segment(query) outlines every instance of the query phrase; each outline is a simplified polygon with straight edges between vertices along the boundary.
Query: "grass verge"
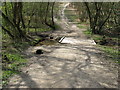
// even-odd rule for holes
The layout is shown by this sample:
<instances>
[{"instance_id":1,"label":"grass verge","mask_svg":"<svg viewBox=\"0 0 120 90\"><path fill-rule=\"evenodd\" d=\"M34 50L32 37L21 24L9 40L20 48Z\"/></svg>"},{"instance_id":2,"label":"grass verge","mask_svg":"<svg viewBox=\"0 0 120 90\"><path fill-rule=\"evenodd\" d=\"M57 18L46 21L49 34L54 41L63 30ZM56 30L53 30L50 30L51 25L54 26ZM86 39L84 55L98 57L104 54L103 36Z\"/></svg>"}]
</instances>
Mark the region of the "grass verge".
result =
<instances>
[{"instance_id":1,"label":"grass verge","mask_svg":"<svg viewBox=\"0 0 120 90\"><path fill-rule=\"evenodd\" d=\"M99 45L98 47L109 55L110 59L111 57L113 61L120 64L120 59L119 61L120 56L119 58L120 52L117 48L115 49L114 47L106 46Z\"/></svg>"},{"instance_id":2,"label":"grass verge","mask_svg":"<svg viewBox=\"0 0 120 90\"><path fill-rule=\"evenodd\" d=\"M108 46L104 45L99 45L101 44L97 43L98 45L97 44L98 48L99 48L105 52L114 62L119 63L120 63L120 59L119 61L120 55L120 51L118 50L118 46L116 45L109 46L108 44ZM88 36L90 37L97 42L101 41L103 36L101 35L92 34L92 33L89 29L83 32L83 33ZM118 40L118 38L106 37L109 38L110 38L114 40Z\"/></svg>"},{"instance_id":3,"label":"grass verge","mask_svg":"<svg viewBox=\"0 0 120 90\"><path fill-rule=\"evenodd\" d=\"M0 85L1 83L4 88L8 83L9 82L9 78L16 74L19 74L22 67L25 67L23 66L27 65L27 59L26 61L24 54L23 56L21 52L25 50L29 45L30 44L26 42L22 43L11 43L5 42L4 44L3 42L2 55L2 77L0 77L2 79L2 83L1 81Z\"/></svg>"},{"instance_id":4,"label":"grass verge","mask_svg":"<svg viewBox=\"0 0 120 90\"><path fill-rule=\"evenodd\" d=\"M2 53L2 82L3 88L6 84L7 86L8 80L9 78L14 75L19 73L21 72L19 72L21 67L25 66L27 61L28 60L24 59L25 58L18 54L13 53L15 54L7 53Z\"/></svg>"}]
</instances>

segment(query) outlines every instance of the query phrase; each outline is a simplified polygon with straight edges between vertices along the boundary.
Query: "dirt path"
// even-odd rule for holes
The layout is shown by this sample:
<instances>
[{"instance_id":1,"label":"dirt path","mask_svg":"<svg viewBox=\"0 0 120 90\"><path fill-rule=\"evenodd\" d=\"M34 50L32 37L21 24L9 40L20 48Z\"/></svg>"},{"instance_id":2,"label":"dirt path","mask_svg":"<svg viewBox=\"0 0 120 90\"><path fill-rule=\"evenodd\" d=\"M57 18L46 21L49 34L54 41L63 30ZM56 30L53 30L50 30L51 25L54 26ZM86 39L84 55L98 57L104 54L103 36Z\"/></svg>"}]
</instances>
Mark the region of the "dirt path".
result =
<instances>
[{"instance_id":1,"label":"dirt path","mask_svg":"<svg viewBox=\"0 0 120 90\"><path fill-rule=\"evenodd\" d=\"M15 76L11 78L8 87L21 88L70 88L117 88L117 75L118 77L117 69L114 68L114 65L107 62L103 52L100 51L96 46L96 45L93 40L87 38L82 32L82 31L86 29L81 29L77 28L75 24L67 24L66 19L65 21L64 16L61 22L56 21L61 27L62 25L63 30L54 31L53 36L66 36L62 42L62 44L47 46L43 45L43 46L30 47L26 52L25 55L29 56L28 59L29 59L29 63L28 67L24 68L20 75L15 75ZM45 53L41 55L37 55L33 53L38 49L42 49L46 52Z\"/></svg>"}]
</instances>

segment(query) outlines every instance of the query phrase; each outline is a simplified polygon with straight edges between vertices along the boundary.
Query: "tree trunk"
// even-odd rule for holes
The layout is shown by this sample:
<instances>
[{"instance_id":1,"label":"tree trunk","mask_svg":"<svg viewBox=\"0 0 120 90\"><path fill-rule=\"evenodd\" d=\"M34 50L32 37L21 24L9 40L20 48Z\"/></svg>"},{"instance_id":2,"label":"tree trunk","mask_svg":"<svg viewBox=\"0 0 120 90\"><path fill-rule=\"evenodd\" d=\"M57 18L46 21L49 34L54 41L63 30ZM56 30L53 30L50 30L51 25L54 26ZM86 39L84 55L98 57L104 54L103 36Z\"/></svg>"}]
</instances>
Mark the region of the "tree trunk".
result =
<instances>
[{"instance_id":1,"label":"tree trunk","mask_svg":"<svg viewBox=\"0 0 120 90\"><path fill-rule=\"evenodd\" d=\"M47 19L48 15L47 15L49 8L49 2L48 2L45 15L45 23L47 23Z\"/></svg>"},{"instance_id":2,"label":"tree trunk","mask_svg":"<svg viewBox=\"0 0 120 90\"><path fill-rule=\"evenodd\" d=\"M47 14L49 9L50 3L48 2L46 10L45 23L45 24L54 30L55 30L55 28L53 24L54 24L53 12L54 4L53 2L52 11L52 17L51 15L52 19L52 25L47 22L48 14Z\"/></svg>"},{"instance_id":3,"label":"tree trunk","mask_svg":"<svg viewBox=\"0 0 120 90\"><path fill-rule=\"evenodd\" d=\"M92 19L90 9L88 5L88 2L84 2L84 3L86 7L86 9L88 13L90 24L91 30L93 28L92 21Z\"/></svg>"},{"instance_id":4,"label":"tree trunk","mask_svg":"<svg viewBox=\"0 0 120 90\"><path fill-rule=\"evenodd\" d=\"M55 2L53 2L52 9L52 25L54 30L55 30L55 26L54 19L54 6Z\"/></svg>"},{"instance_id":5,"label":"tree trunk","mask_svg":"<svg viewBox=\"0 0 120 90\"><path fill-rule=\"evenodd\" d=\"M99 31L101 31L102 28L106 22L109 18L112 12L113 6L109 12L109 13L107 17L99 27ZM112 7L114 4L113 2Z\"/></svg>"},{"instance_id":6,"label":"tree trunk","mask_svg":"<svg viewBox=\"0 0 120 90\"><path fill-rule=\"evenodd\" d=\"M23 6L21 2L20 4L20 18L22 23L22 27L25 29L26 28L25 25L23 18L23 16L22 12Z\"/></svg>"},{"instance_id":7,"label":"tree trunk","mask_svg":"<svg viewBox=\"0 0 120 90\"><path fill-rule=\"evenodd\" d=\"M15 26L17 29L18 33L17 33L19 38L17 39L22 39L20 40L25 39L26 39L26 33L23 33L23 32L20 27L20 23L22 20L21 19L22 15L21 17L22 13L22 2L15 2L14 5L13 11L14 11L13 15L14 15L13 21Z\"/></svg>"}]
</instances>

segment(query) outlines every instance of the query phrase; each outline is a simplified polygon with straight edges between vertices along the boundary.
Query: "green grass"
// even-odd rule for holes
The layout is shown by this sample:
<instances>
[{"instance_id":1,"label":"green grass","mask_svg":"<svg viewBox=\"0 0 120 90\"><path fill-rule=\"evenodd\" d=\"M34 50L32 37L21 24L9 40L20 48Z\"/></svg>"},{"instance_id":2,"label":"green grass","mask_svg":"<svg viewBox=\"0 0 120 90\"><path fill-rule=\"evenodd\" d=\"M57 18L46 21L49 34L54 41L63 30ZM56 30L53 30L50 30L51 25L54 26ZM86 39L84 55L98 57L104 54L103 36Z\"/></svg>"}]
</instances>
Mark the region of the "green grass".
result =
<instances>
[{"instance_id":1,"label":"green grass","mask_svg":"<svg viewBox=\"0 0 120 90\"><path fill-rule=\"evenodd\" d=\"M1 76L0 78L2 78L2 80L1 84L2 82L3 88L8 82L8 78L9 78L14 75L19 73L20 68L26 65L27 61L28 60L23 59L26 58L20 53L29 47L29 43L27 42L16 42L16 43L11 41L8 37L8 39L4 38L3 38L2 42L4 42L2 46L2 70L3 68L2 73L2 77ZM7 57L7 59L4 58Z\"/></svg>"},{"instance_id":2,"label":"green grass","mask_svg":"<svg viewBox=\"0 0 120 90\"><path fill-rule=\"evenodd\" d=\"M44 32L52 30L52 29L46 26L45 26L41 28L36 28L36 31L35 30L35 28L29 28L29 32L34 32L38 31L36 32ZM59 25L55 24L55 28L57 29L61 29L61 27Z\"/></svg>"},{"instance_id":3,"label":"green grass","mask_svg":"<svg viewBox=\"0 0 120 90\"><path fill-rule=\"evenodd\" d=\"M41 28L36 28L37 33L38 32L42 32L49 31L52 29L48 28L47 29ZM29 28L30 33L31 32L35 32L35 28Z\"/></svg>"},{"instance_id":4,"label":"green grass","mask_svg":"<svg viewBox=\"0 0 120 90\"><path fill-rule=\"evenodd\" d=\"M2 82L3 86L7 84L8 82L8 78L9 78L14 75L19 73L20 68L26 65L27 60L23 59L25 58L18 54L3 53L2 53L2 59L3 57L2 63L3 61L2 66L3 67L2 74ZM7 59L4 58L7 57Z\"/></svg>"},{"instance_id":5,"label":"green grass","mask_svg":"<svg viewBox=\"0 0 120 90\"><path fill-rule=\"evenodd\" d=\"M103 36L99 35L92 35L92 37L95 41L99 41L102 40Z\"/></svg>"},{"instance_id":6,"label":"green grass","mask_svg":"<svg viewBox=\"0 0 120 90\"><path fill-rule=\"evenodd\" d=\"M88 29L82 32L86 35L87 35L91 36L92 34L92 32Z\"/></svg>"},{"instance_id":7,"label":"green grass","mask_svg":"<svg viewBox=\"0 0 120 90\"><path fill-rule=\"evenodd\" d=\"M111 57L114 62L115 60L115 62L120 64L120 59L119 61L120 56L119 58L120 52L119 50L112 47L106 46L101 46L101 45L98 47L109 55L109 57Z\"/></svg>"},{"instance_id":8,"label":"green grass","mask_svg":"<svg viewBox=\"0 0 120 90\"><path fill-rule=\"evenodd\" d=\"M87 21L85 22L78 22L78 24L90 25L89 24L89 22Z\"/></svg>"},{"instance_id":9,"label":"green grass","mask_svg":"<svg viewBox=\"0 0 120 90\"><path fill-rule=\"evenodd\" d=\"M17 42L19 43L15 42L17 43L13 42L15 43L11 42L6 42L2 44L2 51L4 51L10 53L18 53L19 54L23 51L29 47L32 42L21 42L23 43Z\"/></svg>"},{"instance_id":10,"label":"green grass","mask_svg":"<svg viewBox=\"0 0 120 90\"><path fill-rule=\"evenodd\" d=\"M87 28L85 25L79 24L76 26L79 27L81 29Z\"/></svg>"}]
</instances>

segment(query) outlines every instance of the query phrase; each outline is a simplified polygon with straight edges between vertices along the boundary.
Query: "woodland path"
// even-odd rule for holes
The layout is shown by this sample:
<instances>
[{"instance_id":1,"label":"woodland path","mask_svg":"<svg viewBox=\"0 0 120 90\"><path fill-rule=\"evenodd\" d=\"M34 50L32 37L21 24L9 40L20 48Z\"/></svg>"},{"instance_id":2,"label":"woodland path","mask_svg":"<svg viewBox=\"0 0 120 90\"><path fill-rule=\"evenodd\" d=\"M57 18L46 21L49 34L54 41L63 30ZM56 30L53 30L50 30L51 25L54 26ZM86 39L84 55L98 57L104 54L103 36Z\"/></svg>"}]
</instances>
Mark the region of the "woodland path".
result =
<instances>
[{"instance_id":1,"label":"woodland path","mask_svg":"<svg viewBox=\"0 0 120 90\"><path fill-rule=\"evenodd\" d=\"M113 64L109 63L106 59L104 53L97 48L96 45L92 39L88 38L83 34L83 30L86 30L84 29L80 29L74 24L73 23L69 24L65 18L64 14L61 21L56 21L62 28L62 30L58 30L53 32L53 36L67 36L63 39L62 44L59 44L47 46L46 45L40 46L31 47L26 51L25 55L29 56L28 57L29 63L27 67L23 68L22 73L14 76L15 77L10 78L10 81L7 87L13 88L117 88L117 78L118 74L117 69L115 69ZM33 53L38 49L41 49L45 51L43 55L37 55ZM68 4L64 4L63 10L65 9Z\"/></svg>"}]
</instances>

